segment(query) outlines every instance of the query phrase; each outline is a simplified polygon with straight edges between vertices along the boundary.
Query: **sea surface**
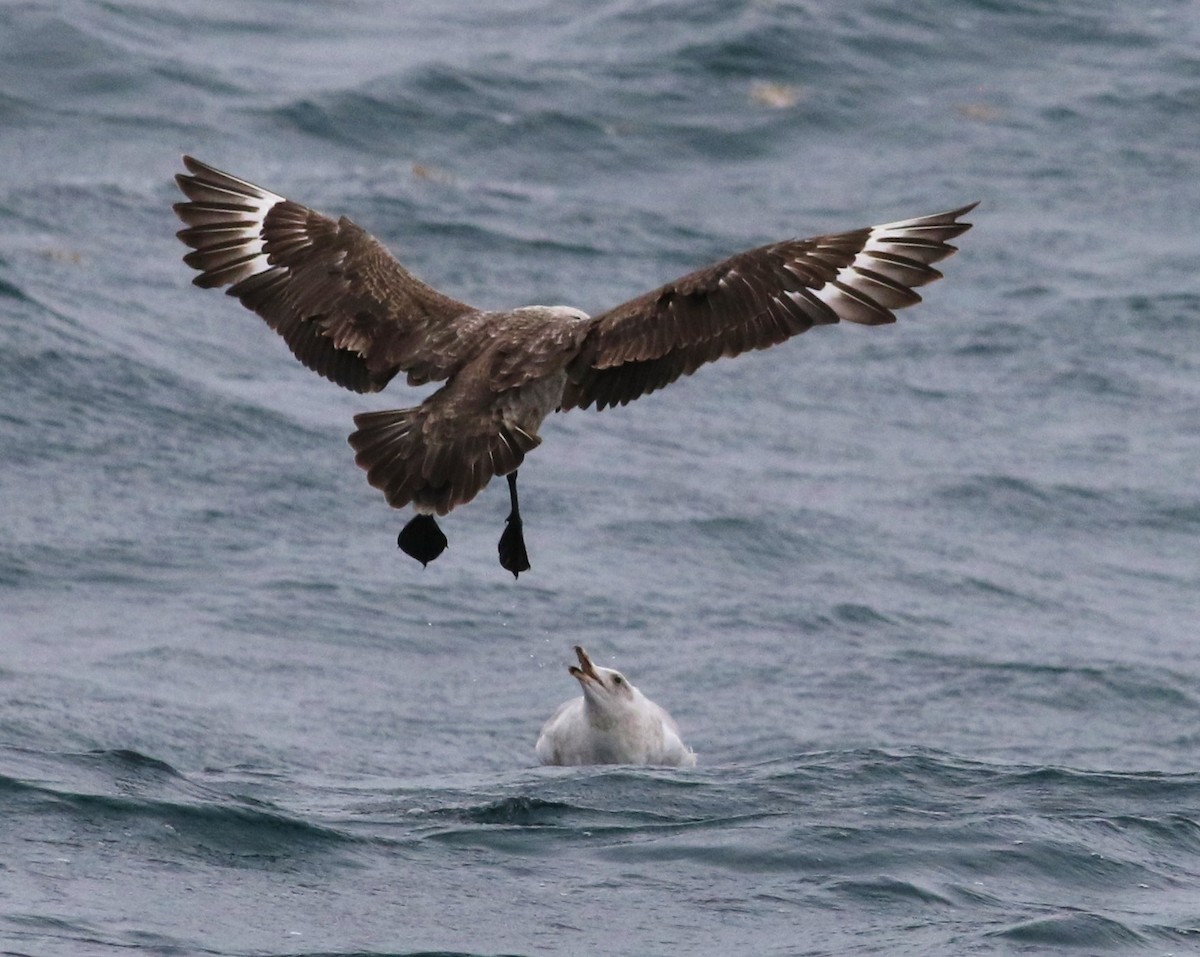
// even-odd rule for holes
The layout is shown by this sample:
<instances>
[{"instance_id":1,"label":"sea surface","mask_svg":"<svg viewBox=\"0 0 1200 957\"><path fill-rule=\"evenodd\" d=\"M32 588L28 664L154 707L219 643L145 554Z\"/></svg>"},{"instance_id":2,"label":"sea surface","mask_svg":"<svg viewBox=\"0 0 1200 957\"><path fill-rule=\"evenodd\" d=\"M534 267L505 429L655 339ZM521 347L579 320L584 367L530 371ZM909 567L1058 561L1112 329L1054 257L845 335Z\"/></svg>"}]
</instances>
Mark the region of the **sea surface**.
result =
<instances>
[{"instance_id":1,"label":"sea surface","mask_svg":"<svg viewBox=\"0 0 1200 957\"><path fill-rule=\"evenodd\" d=\"M0 3L0 953L11 955L803 955L1200 954L1200 15L1193 0L992 0L831 3L760 0L439 1L177 0ZM720 362L624 409L552 416L520 474L532 569L515 582L495 560L509 499L501 481L443 521L451 548L425 570L395 549L402 515L366 484L346 443L354 412L416 404L428 389L354 396L309 373L262 322L230 298L191 286L171 206L184 152L373 231L417 276L482 307L567 303L597 313L702 264L762 242L870 225L981 201L941 280L892 327L823 327L770 351ZM578 643L672 711L699 757L697 769L539 768L532 749L542 721L578 688L566 671Z\"/></svg>"}]
</instances>

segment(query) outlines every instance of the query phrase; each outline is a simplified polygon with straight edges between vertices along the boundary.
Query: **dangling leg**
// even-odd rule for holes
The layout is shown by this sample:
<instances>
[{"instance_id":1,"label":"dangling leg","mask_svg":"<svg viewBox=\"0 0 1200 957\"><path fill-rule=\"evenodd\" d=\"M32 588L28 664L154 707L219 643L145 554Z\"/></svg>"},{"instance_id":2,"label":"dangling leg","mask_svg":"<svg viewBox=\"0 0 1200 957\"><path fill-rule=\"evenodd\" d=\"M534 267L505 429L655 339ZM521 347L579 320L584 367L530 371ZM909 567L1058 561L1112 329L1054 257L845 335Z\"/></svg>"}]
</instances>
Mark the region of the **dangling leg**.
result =
<instances>
[{"instance_id":1,"label":"dangling leg","mask_svg":"<svg viewBox=\"0 0 1200 957\"><path fill-rule=\"evenodd\" d=\"M529 570L530 565L523 536L522 520L520 516L516 483L517 477L517 469L506 475L510 492L511 508L510 514L506 520L506 526L498 544L499 560L502 567L511 572L517 578L520 572Z\"/></svg>"},{"instance_id":2,"label":"dangling leg","mask_svg":"<svg viewBox=\"0 0 1200 957\"><path fill-rule=\"evenodd\" d=\"M399 535L397 541L398 547L411 557L421 562L423 567L438 557L448 545L447 539L432 515L419 513L404 526Z\"/></svg>"}]
</instances>

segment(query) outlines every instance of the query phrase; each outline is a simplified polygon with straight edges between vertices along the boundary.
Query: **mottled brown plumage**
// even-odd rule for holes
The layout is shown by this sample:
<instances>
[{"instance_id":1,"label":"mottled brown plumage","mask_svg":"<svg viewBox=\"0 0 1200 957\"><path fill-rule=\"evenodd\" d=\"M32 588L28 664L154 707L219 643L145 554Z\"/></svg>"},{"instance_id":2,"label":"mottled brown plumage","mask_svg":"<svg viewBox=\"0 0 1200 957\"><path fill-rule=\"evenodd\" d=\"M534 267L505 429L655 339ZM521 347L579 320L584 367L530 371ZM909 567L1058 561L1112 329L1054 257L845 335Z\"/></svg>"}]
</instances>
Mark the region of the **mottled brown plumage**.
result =
<instances>
[{"instance_id":1,"label":"mottled brown plumage","mask_svg":"<svg viewBox=\"0 0 1200 957\"><path fill-rule=\"evenodd\" d=\"M188 173L175 177L188 200L173 207L186 227L177 235L194 250L184 257L201 287L222 287L263 318L305 366L357 393L378 391L402 371L411 385L443 380L446 384L416 408L358 414L350 441L369 480L397 508L412 504L421 514L444 514L473 498L496 475L510 475L513 509L500 559L514 573L526 568L514 476L526 453L541 443L537 428L550 411L624 405L716 359L774 345L813 327L845 320L870 325L894 322L893 310L921 301L914 288L942 277L932 265L956 251L947 242L971 227L959 220L974 204L945 213L808 239L774 243L736 254L592 318L568 306L533 306L497 312L481 311L444 295L416 279L371 236L346 218L333 219L185 156ZM432 560L446 544L439 530L432 540L405 549L423 561Z\"/></svg>"}]
</instances>

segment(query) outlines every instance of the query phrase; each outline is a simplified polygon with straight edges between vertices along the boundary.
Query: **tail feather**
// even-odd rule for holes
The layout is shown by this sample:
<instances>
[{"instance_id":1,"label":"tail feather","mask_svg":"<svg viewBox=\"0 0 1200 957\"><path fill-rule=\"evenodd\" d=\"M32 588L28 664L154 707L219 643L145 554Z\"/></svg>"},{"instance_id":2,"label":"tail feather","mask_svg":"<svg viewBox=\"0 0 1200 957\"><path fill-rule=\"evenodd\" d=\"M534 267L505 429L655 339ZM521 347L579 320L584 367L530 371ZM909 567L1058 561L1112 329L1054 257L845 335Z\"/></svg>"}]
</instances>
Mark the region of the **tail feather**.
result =
<instances>
[{"instance_id":1,"label":"tail feather","mask_svg":"<svg viewBox=\"0 0 1200 957\"><path fill-rule=\"evenodd\" d=\"M383 491L390 505L400 508L412 503L420 477L420 462L424 455L422 436L423 412L421 406L407 409L364 413L355 416L356 431L349 436L349 444L356 450L355 463L366 471L369 484Z\"/></svg>"},{"instance_id":2,"label":"tail feather","mask_svg":"<svg viewBox=\"0 0 1200 957\"><path fill-rule=\"evenodd\" d=\"M350 435L349 442L356 452L355 463L366 471L369 484L382 491L391 507L400 508L410 505L442 515L472 499L496 475L506 475L520 466L525 454L541 443L539 437L502 421L480 423L479 431L447 434L445 429L430 428L444 423L431 414L435 411L427 404L413 408L364 413L355 416L356 431Z\"/></svg>"}]
</instances>

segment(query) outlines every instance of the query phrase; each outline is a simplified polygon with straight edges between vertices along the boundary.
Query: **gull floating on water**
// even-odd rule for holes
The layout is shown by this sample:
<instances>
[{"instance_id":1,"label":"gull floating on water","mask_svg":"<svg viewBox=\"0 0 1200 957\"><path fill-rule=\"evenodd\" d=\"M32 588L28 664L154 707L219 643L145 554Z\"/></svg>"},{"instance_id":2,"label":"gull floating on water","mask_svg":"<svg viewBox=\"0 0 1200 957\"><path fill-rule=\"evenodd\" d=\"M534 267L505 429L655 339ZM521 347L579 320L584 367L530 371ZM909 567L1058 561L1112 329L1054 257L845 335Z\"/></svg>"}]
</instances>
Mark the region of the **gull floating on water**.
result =
<instances>
[{"instance_id":1,"label":"gull floating on water","mask_svg":"<svg viewBox=\"0 0 1200 957\"><path fill-rule=\"evenodd\" d=\"M535 752L544 765L632 764L689 767L696 765L696 754L682 742L678 726L666 710L647 698L617 670L595 666L582 646L574 646L580 666L569 666L569 673L580 682L584 695L561 704L545 724L536 743Z\"/></svg>"},{"instance_id":2,"label":"gull floating on water","mask_svg":"<svg viewBox=\"0 0 1200 957\"><path fill-rule=\"evenodd\" d=\"M517 471L527 453L540 444L539 427L549 412L625 405L716 359L772 346L814 327L843 320L868 325L892 323L895 310L921 301L913 289L942 277L932 265L956 251L948 242L971 227L958 219L976 204L943 213L806 239L785 240L735 254L593 317L570 306L533 306L486 312L450 298L415 278L373 237L345 217L334 219L185 155L186 173L175 177L188 200L173 207L187 227L177 234L192 250L183 260L201 273L192 281L200 287L222 287L263 318L305 365L337 384L360 393L380 391L401 371L411 386L440 380L446 383L415 408L359 413L350 442L368 479L396 509L412 505L417 514L399 534L399 548L424 564L437 558L448 544L434 517L472 500L495 475L507 477L511 508L498 548L501 565L515 575L529 568L517 493Z\"/></svg>"}]
</instances>

